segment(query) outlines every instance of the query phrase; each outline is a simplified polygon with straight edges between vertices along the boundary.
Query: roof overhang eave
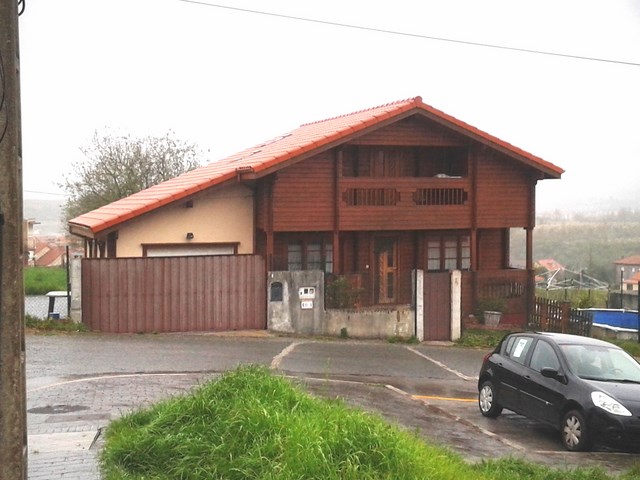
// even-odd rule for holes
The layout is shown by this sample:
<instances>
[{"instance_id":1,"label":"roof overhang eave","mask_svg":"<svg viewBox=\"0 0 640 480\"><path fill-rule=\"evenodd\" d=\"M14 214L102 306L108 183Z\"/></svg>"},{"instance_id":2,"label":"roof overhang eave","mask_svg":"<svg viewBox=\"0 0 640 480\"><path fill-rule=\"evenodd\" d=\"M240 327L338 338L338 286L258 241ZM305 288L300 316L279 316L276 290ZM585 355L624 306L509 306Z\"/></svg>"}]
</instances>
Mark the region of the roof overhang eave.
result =
<instances>
[{"instance_id":1,"label":"roof overhang eave","mask_svg":"<svg viewBox=\"0 0 640 480\"><path fill-rule=\"evenodd\" d=\"M73 223L68 223L69 231L71 234L85 238L93 239L95 238L95 234L91 228L87 226Z\"/></svg>"}]
</instances>

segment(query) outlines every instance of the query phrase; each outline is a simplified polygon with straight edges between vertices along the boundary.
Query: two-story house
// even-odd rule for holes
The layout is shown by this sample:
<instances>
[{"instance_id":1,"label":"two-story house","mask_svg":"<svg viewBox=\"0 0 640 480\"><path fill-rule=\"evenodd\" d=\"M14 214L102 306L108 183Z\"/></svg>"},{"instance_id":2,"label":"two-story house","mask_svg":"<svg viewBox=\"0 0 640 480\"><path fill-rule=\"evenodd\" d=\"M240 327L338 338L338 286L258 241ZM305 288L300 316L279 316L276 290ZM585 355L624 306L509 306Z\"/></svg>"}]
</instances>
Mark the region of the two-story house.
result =
<instances>
[{"instance_id":1,"label":"two-story house","mask_svg":"<svg viewBox=\"0 0 640 480\"><path fill-rule=\"evenodd\" d=\"M87 257L120 257L257 253L266 259L267 270L322 270L332 276L344 275L362 291L361 306L408 304L412 301L411 270L423 269L427 284L455 269L463 272L463 315L472 314L482 298L501 297L506 303L509 322L524 325L533 297L532 235L535 224L535 187L539 180L560 178L563 169L431 107L416 97L300 126L293 131L70 220L70 232L84 238ZM510 229L526 230L526 268L511 268L509 255ZM430 303L437 303L437 286L434 282L434 297Z\"/></svg>"}]
</instances>

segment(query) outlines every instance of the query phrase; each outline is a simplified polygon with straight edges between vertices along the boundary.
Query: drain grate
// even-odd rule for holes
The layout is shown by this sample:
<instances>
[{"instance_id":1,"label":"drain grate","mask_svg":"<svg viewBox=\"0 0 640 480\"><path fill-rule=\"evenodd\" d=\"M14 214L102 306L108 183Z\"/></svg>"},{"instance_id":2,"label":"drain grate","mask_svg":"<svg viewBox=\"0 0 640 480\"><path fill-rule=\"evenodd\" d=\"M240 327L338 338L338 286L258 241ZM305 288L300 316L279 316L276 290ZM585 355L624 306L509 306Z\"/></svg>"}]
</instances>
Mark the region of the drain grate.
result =
<instances>
[{"instance_id":1,"label":"drain grate","mask_svg":"<svg viewBox=\"0 0 640 480\"><path fill-rule=\"evenodd\" d=\"M87 410L89 409L89 407L80 405L46 405L48 406L36 407L26 410L30 413L37 414L46 414L50 415L70 413L75 412Z\"/></svg>"}]
</instances>

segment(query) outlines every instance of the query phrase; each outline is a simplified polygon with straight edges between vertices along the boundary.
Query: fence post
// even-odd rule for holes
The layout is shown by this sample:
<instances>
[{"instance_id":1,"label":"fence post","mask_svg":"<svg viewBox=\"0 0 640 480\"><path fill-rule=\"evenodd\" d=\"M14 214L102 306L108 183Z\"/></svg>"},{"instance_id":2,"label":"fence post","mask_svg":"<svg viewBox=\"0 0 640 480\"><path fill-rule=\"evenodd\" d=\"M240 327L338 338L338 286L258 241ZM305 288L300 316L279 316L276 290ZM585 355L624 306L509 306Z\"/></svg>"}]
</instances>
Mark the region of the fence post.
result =
<instances>
[{"instance_id":1,"label":"fence post","mask_svg":"<svg viewBox=\"0 0 640 480\"><path fill-rule=\"evenodd\" d=\"M77 253L73 255L73 258L69 260L70 268L70 276L69 281L71 286L70 289L70 303L69 307L71 320L76 323L82 323L82 287L81 289L82 281L82 255Z\"/></svg>"},{"instance_id":2,"label":"fence post","mask_svg":"<svg viewBox=\"0 0 640 480\"><path fill-rule=\"evenodd\" d=\"M569 324L571 313L571 302L561 302L561 333L569 333Z\"/></svg>"},{"instance_id":3,"label":"fence post","mask_svg":"<svg viewBox=\"0 0 640 480\"><path fill-rule=\"evenodd\" d=\"M540 327L543 332L548 331L549 327L549 303L548 299L540 299Z\"/></svg>"},{"instance_id":4,"label":"fence post","mask_svg":"<svg viewBox=\"0 0 640 480\"><path fill-rule=\"evenodd\" d=\"M415 336L420 341L424 341L424 270L418 269L413 271L414 278L415 298Z\"/></svg>"}]
</instances>

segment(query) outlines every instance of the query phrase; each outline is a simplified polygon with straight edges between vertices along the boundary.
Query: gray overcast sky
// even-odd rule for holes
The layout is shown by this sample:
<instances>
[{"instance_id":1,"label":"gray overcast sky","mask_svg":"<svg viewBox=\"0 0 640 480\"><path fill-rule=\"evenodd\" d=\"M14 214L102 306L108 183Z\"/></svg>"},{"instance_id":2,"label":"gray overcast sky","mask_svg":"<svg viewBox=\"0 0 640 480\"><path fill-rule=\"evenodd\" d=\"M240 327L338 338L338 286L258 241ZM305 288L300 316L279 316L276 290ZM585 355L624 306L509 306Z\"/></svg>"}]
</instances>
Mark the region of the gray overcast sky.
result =
<instances>
[{"instance_id":1,"label":"gray overcast sky","mask_svg":"<svg viewBox=\"0 0 640 480\"><path fill-rule=\"evenodd\" d=\"M637 209L640 199L640 0L422 0L325 0L321 1L277 0L220 0L216 7L176 0L28 0L20 22L24 180L25 198L39 195L32 192L61 192L57 185L75 160L83 159L78 147L88 145L95 130L134 135L162 135L168 131L209 151L207 160L215 160L312 121L419 95L428 104L566 169L563 179L539 182L538 210L584 208L603 200L613 209L625 203ZM228 9L219 5L427 36L628 62L636 65L591 61L468 45L301 21Z\"/></svg>"}]
</instances>

